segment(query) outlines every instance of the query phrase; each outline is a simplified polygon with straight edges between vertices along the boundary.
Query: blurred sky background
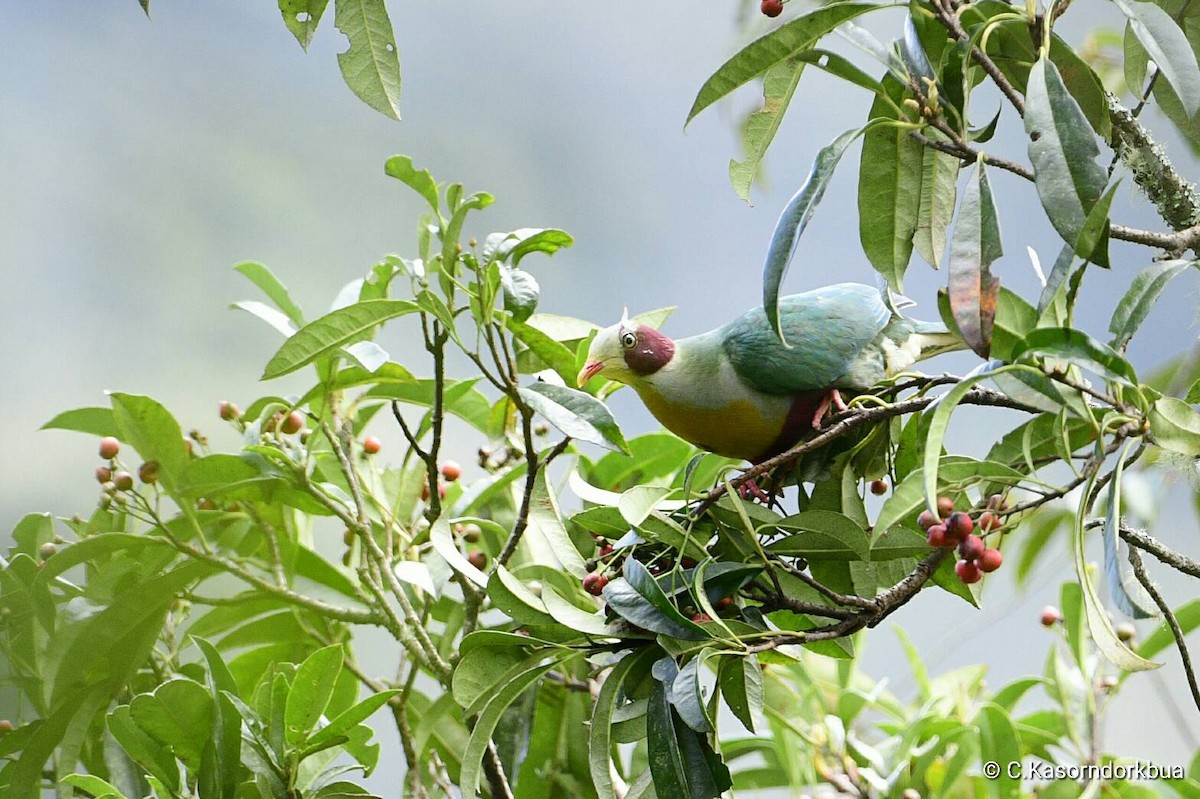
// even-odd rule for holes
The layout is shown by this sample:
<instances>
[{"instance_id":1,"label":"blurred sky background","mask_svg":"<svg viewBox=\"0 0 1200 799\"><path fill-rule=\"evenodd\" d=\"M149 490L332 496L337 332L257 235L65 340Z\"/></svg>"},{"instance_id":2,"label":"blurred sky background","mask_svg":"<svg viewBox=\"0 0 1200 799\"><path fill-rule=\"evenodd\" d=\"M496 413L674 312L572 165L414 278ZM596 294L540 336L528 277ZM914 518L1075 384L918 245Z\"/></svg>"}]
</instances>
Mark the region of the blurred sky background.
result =
<instances>
[{"instance_id":1,"label":"blurred sky background","mask_svg":"<svg viewBox=\"0 0 1200 799\"><path fill-rule=\"evenodd\" d=\"M7 530L27 511L85 514L96 500L94 439L36 429L61 409L104 404L106 388L151 394L223 447L237 442L216 420L216 402L302 389L302 381L261 387L257 376L281 339L257 319L227 309L231 301L259 297L230 267L241 260L261 260L280 276L312 318L327 308L335 292L389 252L413 256L420 199L382 172L387 156L404 153L439 179L493 192L498 202L475 220L474 235L528 226L564 228L577 244L553 258L526 261L543 287L541 310L612 323L627 302L632 312L678 304L666 332L680 336L708 329L759 302L761 260L780 208L804 178L819 147L865 119L869 98L810 69L772 150L751 208L736 198L726 177L729 157L740 157L734 128L757 97L749 87L683 129L686 112L703 80L745 41L775 25L757 14L757 1L564 3L545 0L389 1L403 65L402 122L389 121L353 97L338 73L332 2L309 53L301 51L270 0L155 1L148 21L133 0L0 4L0 109L0 286L0 366L6 402L0 421L0 528ZM1051 636L1037 625L1038 611L1074 573L1061 541L1027 590L1018 591L1004 572L989 579L983 612L931 590L893 618L908 629L936 672L976 662L990 663L990 685L1041 671ZM1105 748L1167 765L1189 762L1200 725L1171 650L1161 673L1132 679L1111 709ZM794 291L843 280L873 281L856 236L856 147L846 158L803 240L785 287ZM1026 294L1037 289L1025 247L1034 246L1048 268L1060 248L1031 188L1006 173L992 172L1007 255L993 267L1006 285ZM1172 285L1130 351L1143 370L1196 341L1197 279L1191 272ZM1093 275L1078 323L1102 338L1115 301L1152 253L1115 244L1113 272ZM863 668L911 698L913 681L888 625L869 636ZM1154 533L1196 555L1197 523L1180 491ZM914 257L905 291L920 304L912 315L936 319L934 292L944 279ZM1114 203L1114 221L1161 229L1146 201L1125 190ZM657 427L630 391L619 393L612 405L627 434ZM954 447L978 452L1006 430L973 423L965 414ZM1153 112L1146 114L1184 174L1200 175L1196 160ZM1090 2L1072 9L1065 32L1077 44L1086 24L1102 24L1109 7ZM1008 115L991 150L1024 159L1020 127ZM975 124L987 122L999 104L987 91L975 100ZM1195 594L1194 583L1162 579L1176 605ZM897 36L900 17L883 15L870 26L881 37ZM385 758L374 786L395 785L397 757ZM411 342L384 341L399 361L416 354ZM958 355L930 368L966 370L976 361ZM481 442L461 438L464 463Z\"/></svg>"}]
</instances>

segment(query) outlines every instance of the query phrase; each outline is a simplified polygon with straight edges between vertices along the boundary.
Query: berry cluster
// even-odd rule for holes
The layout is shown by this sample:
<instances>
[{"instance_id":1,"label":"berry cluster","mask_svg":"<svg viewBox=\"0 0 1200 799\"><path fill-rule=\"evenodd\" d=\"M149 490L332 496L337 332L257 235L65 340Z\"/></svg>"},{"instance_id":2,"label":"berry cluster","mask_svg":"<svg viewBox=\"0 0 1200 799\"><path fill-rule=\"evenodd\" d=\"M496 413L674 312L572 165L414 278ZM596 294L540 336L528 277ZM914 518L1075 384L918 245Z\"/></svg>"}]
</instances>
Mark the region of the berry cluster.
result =
<instances>
[{"instance_id":1,"label":"berry cluster","mask_svg":"<svg viewBox=\"0 0 1200 799\"><path fill-rule=\"evenodd\" d=\"M1003 523L999 516L1007 507L1002 496L996 493L989 498L986 509L973 518L970 513L955 510L953 500L942 495L937 501L937 516L927 509L918 516L918 523L926 533L929 545L936 548L958 548L959 559L955 566L956 574L964 584L971 584L981 581L983 574L998 570L1004 559L999 549L987 546L981 536L975 533L976 528L985 535L1001 529Z\"/></svg>"},{"instance_id":2,"label":"berry cluster","mask_svg":"<svg viewBox=\"0 0 1200 799\"><path fill-rule=\"evenodd\" d=\"M106 508L113 503L123 506L126 502L125 493L134 490L134 478L131 473L120 468L117 458L121 449L120 441L113 436L102 437L98 449L100 457L108 462L95 468L94 477L101 486L103 493L101 504ZM140 465L137 471L138 478L143 484L151 485L159 481L160 467L157 461L146 461ZM193 437L198 436L198 432L193 430ZM191 441L185 440L190 446Z\"/></svg>"}]
</instances>

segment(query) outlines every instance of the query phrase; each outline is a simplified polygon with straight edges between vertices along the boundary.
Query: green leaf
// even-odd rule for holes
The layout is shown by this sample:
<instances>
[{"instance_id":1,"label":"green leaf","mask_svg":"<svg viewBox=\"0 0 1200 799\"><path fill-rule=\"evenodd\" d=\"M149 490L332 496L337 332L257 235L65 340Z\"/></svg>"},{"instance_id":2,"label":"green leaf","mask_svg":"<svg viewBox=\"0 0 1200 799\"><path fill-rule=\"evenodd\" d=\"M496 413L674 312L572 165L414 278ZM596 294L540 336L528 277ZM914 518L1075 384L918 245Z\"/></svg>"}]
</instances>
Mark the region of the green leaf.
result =
<instances>
[{"instance_id":1,"label":"green leaf","mask_svg":"<svg viewBox=\"0 0 1200 799\"><path fill-rule=\"evenodd\" d=\"M1130 28L1170 85L1179 99L1188 117L1194 117L1200 108L1200 65L1181 26L1162 8L1151 2L1128 2L1124 0L1114 0L1115 4L1128 18Z\"/></svg>"},{"instance_id":2,"label":"green leaf","mask_svg":"<svg viewBox=\"0 0 1200 799\"><path fill-rule=\"evenodd\" d=\"M537 382L528 387L522 387L518 389L523 400L562 433L570 437L596 444L606 449L628 452L626 441L608 408L599 400L581 391L544 382Z\"/></svg>"},{"instance_id":3,"label":"green leaf","mask_svg":"<svg viewBox=\"0 0 1200 799\"><path fill-rule=\"evenodd\" d=\"M956 183L961 164L960 159L929 147L923 149L921 189L916 229L913 238L914 250L931 266L936 269L940 267L946 243L946 232L953 219L957 189ZM929 136L936 136L935 132L930 131Z\"/></svg>"},{"instance_id":4,"label":"green leaf","mask_svg":"<svg viewBox=\"0 0 1200 799\"><path fill-rule=\"evenodd\" d=\"M124 794L110 783L94 775L82 774L71 774L62 779L61 782L85 791L96 799L127 799Z\"/></svg>"},{"instance_id":5,"label":"green leaf","mask_svg":"<svg viewBox=\"0 0 1200 799\"><path fill-rule=\"evenodd\" d=\"M1157 668L1162 664L1152 662L1132 651L1117 635L1096 591L1091 569L1087 566L1085 533L1086 512L1081 508L1074 521L1074 542L1073 551L1076 573L1081 587L1085 616L1092 639L1101 655L1113 665L1127 671L1142 671ZM1097 477L1094 473L1087 482L1081 495L1081 502L1086 503L1092 492Z\"/></svg>"},{"instance_id":6,"label":"green leaf","mask_svg":"<svg viewBox=\"0 0 1200 799\"><path fill-rule=\"evenodd\" d=\"M339 67L346 83L353 93L370 106L386 116L399 121L400 67L393 29L383 0L335 0L335 25L349 40L349 49L338 54Z\"/></svg>"},{"instance_id":7,"label":"green leaf","mask_svg":"<svg viewBox=\"0 0 1200 799\"><path fill-rule=\"evenodd\" d=\"M485 704L504 683L513 676L540 662L545 655L540 652L534 654L534 659L531 663L523 641L518 645L502 647L497 646L477 648L462 656L455 668L452 680L452 692L455 702L465 708L478 704Z\"/></svg>"},{"instance_id":8,"label":"green leaf","mask_svg":"<svg viewBox=\"0 0 1200 799\"><path fill-rule=\"evenodd\" d=\"M303 49L307 51L329 0L279 0L279 8L286 25Z\"/></svg>"},{"instance_id":9,"label":"green leaf","mask_svg":"<svg viewBox=\"0 0 1200 799\"><path fill-rule=\"evenodd\" d=\"M584 559L568 534L554 493L548 484L545 469L538 472L530 500L527 535L531 533L540 535L549 545L562 568L569 574L577 578L581 579L589 572Z\"/></svg>"},{"instance_id":10,"label":"green leaf","mask_svg":"<svg viewBox=\"0 0 1200 799\"><path fill-rule=\"evenodd\" d=\"M1119 183L1118 181L1112 184L1092 207L1088 213L1083 226L1074 245L1075 254L1103 268L1110 268L1108 249L1110 228L1109 211Z\"/></svg>"},{"instance_id":11,"label":"green leaf","mask_svg":"<svg viewBox=\"0 0 1200 799\"><path fill-rule=\"evenodd\" d=\"M1021 782L1020 775L1010 775L1008 764L1021 762L1021 753L1018 736L1011 720L1002 707L992 703L987 703L982 706L976 719L980 738L980 755L985 761L999 763L1001 767L996 778L987 780L987 795L1001 799L1016 799L1020 796Z\"/></svg>"},{"instance_id":12,"label":"green leaf","mask_svg":"<svg viewBox=\"0 0 1200 799\"><path fill-rule=\"evenodd\" d=\"M428 170L417 170L413 165L411 157L402 155L397 155L389 158L385 164L385 174L399 180L410 187L424 198L436 215L439 207L439 194L437 184Z\"/></svg>"},{"instance_id":13,"label":"green leaf","mask_svg":"<svg viewBox=\"0 0 1200 799\"><path fill-rule=\"evenodd\" d=\"M859 128L844 132L818 153L811 172L803 185L789 201L778 219L768 250L763 272L763 305L768 318L780 339L784 341L778 313L778 305L780 286L797 247L799 240L821 199L838 162L845 151L864 129Z\"/></svg>"},{"instance_id":14,"label":"green leaf","mask_svg":"<svg viewBox=\"0 0 1200 799\"><path fill-rule=\"evenodd\" d=\"M1167 622L1165 620L1150 633L1141 643L1137 649L1138 654L1145 658L1151 658L1168 647L1175 645L1175 638ZM1192 599L1174 610L1174 614L1185 636L1200 625L1200 599Z\"/></svg>"},{"instance_id":15,"label":"green leaf","mask_svg":"<svg viewBox=\"0 0 1200 799\"><path fill-rule=\"evenodd\" d=\"M184 471L189 464L190 458L179 424L161 404L149 397L113 392L110 396L114 418L121 433L119 437L133 446L145 462L154 461L159 464L160 482L172 494L177 491Z\"/></svg>"},{"instance_id":16,"label":"green leaf","mask_svg":"<svg viewBox=\"0 0 1200 799\"><path fill-rule=\"evenodd\" d=\"M212 735L206 744L198 777L200 799L224 799L236 793L241 773L241 737L242 717L229 694L222 692L215 695L213 705Z\"/></svg>"},{"instance_id":17,"label":"green leaf","mask_svg":"<svg viewBox=\"0 0 1200 799\"><path fill-rule=\"evenodd\" d=\"M76 431L101 437L109 436L120 437L120 431L113 416L112 408L96 407L85 407L70 410L60 413L42 425L41 430L55 429Z\"/></svg>"},{"instance_id":18,"label":"green leaf","mask_svg":"<svg viewBox=\"0 0 1200 799\"><path fill-rule=\"evenodd\" d=\"M1195 265L1196 261L1182 260L1159 261L1138 272L1126 293L1122 298L1114 312L1108 330L1115 336L1110 345L1119 351L1126 346L1149 313L1152 307L1172 280L1189 267Z\"/></svg>"},{"instance_id":19,"label":"green leaf","mask_svg":"<svg viewBox=\"0 0 1200 799\"><path fill-rule=\"evenodd\" d=\"M744 656L734 655L723 660L719 673L718 680L722 696L734 716L752 733L763 726L764 688L762 670L756 654L751 653Z\"/></svg>"},{"instance_id":20,"label":"green leaf","mask_svg":"<svg viewBox=\"0 0 1200 799\"><path fill-rule=\"evenodd\" d=\"M133 722L128 705L122 705L114 709L107 717L107 727L109 732L131 759L149 775L175 791L179 788L179 768L174 755L170 749L161 745L143 731Z\"/></svg>"},{"instance_id":21,"label":"green leaf","mask_svg":"<svg viewBox=\"0 0 1200 799\"><path fill-rule=\"evenodd\" d=\"M981 161L968 179L959 215L953 234L949 264L949 302L956 327L972 350L982 358L989 357L999 289L999 280L992 275L989 265L1003 255L998 221L984 165Z\"/></svg>"},{"instance_id":22,"label":"green leaf","mask_svg":"<svg viewBox=\"0 0 1200 799\"><path fill-rule=\"evenodd\" d=\"M571 246L574 242L574 238L562 230L550 228L546 229L527 228L514 231L510 234L501 251L506 251L508 259L515 268L525 256L535 252L552 255L561 249Z\"/></svg>"},{"instance_id":23,"label":"green leaf","mask_svg":"<svg viewBox=\"0 0 1200 799\"><path fill-rule=\"evenodd\" d=\"M575 354L563 344L555 340L539 329L524 323L515 317L508 324L516 338L530 350L542 363L555 371L567 384L573 384L577 375Z\"/></svg>"},{"instance_id":24,"label":"green leaf","mask_svg":"<svg viewBox=\"0 0 1200 799\"><path fill-rule=\"evenodd\" d=\"M213 699L198 683L185 679L174 679L163 683L154 692L135 696L129 706L132 721L147 735L161 745L170 749L193 774L200 769L203 752L213 733L212 723Z\"/></svg>"},{"instance_id":25,"label":"green leaf","mask_svg":"<svg viewBox=\"0 0 1200 799\"><path fill-rule=\"evenodd\" d=\"M303 661L298 668L288 695L285 714L285 726L288 743L294 745L304 742L310 732L324 713L342 669L343 659L343 647L339 643L318 650Z\"/></svg>"},{"instance_id":26,"label":"green leaf","mask_svg":"<svg viewBox=\"0 0 1200 799\"><path fill-rule=\"evenodd\" d=\"M1195 458L1200 456L1200 414L1189 404L1174 397L1162 397L1153 404L1149 414L1150 429L1155 443L1167 450Z\"/></svg>"},{"instance_id":27,"label":"green leaf","mask_svg":"<svg viewBox=\"0 0 1200 799\"><path fill-rule=\"evenodd\" d=\"M1107 183L1107 171L1095 160L1100 155L1094 136L1078 104L1067 91L1057 68L1053 62L1041 57L1030 70L1026 104L1025 129L1030 138L1028 150L1040 199L1051 223L1068 244L1076 245L1089 213L1100 198Z\"/></svg>"},{"instance_id":28,"label":"green leaf","mask_svg":"<svg viewBox=\"0 0 1200 799\"><path fill-rule=\"evenodd\" d=\"M264 303L257 301L242 301L230 304L232 309L244 311L262 320L286 338L294 334L297 328L288 318L286 314Z\"/></svg>"},{"instance_id":29,"label":"green leaf","mask_svg":"<svg viewBox=\"0 0 1200 799\"><path fill-rule=\"evenodd\" d=\"M540 289L536 279L528 272L502 265L500 271L503 294L504 306L512 315L517 322L524 322L536 310Z\"/></svg>"},{"instance_id":30,"label":"green leaf","mask_svg":"<svg viewBox=\"0 0 1200 799\"><path fill-rule=\"evenodd\" d=\"M1135 387L1138 385L1136 374L1128 361L1110 347L1094 340L1082 331L1065 327L1044 327L1029 331L1023 342L1014 347L1011 357L1015 360L1028 356L1049 356L1066 361L1108 379Z\"/></svg>"},{"instance_id":31,"label":"green leaf","mask_svg":"<svg viewBox=\"0 0 1200 799\"><path fill-rule=\"evenodd\" d=\"M252 282L298 327L303 325L305 321L302 311L291 298L287 289L268 267L260 263L247 261L235 265L234 269ZM316 14L312 24L314 28L321 12L328 0L280 0L280 6L286 17L289 11L283 7L320 6L320 10L306 12ZM298 8L295 13L306 13Z\"/></svg>"},{"instance_id":32,"label":"green leaf","mask_svg":"<svg viewBox=\"0 0 1200 799\"><path fill-rule=\"evenodd\" d=\"M855 559L865 561L870 560L870 537L862 527L841 513L823 510L812 510L784 518L776 526L782 530L801 530L805 533L785 537L770 544L767 549L778 554L823 559L823 553L831 548L839 554L848 552ZM834 559L844 559L843 555Z\"/></svg>"},{"instance_id":33,"label":"green leaf","mask_svg":"<svg viewBox=\"0 0 1200 799\"><path fill-rule=\"evenodd\" d=\"M363 339L377 326L388 320L418 311L420 307L409 301L380 299L363 301L338 309L307 324L288 339L267 364L261 379L272 379L295 371L337 350L343 346Z\"/></svg>"},{"instance_id":34,"label":"green leaf","mask_svg":"<svg viewBox=\"0 0 1200 799\"><path fill-rule=\"evenodd\" d=\"M498 691L494 697L484 708L476 721L462 756L462 765L459 782L463 799L475 799L478 795L478 784L483 756L505 710L547 671L558 663L553 660L547 664L534 666L518 676Z\"/></svg>"},{"instance_id":35,"label":"green leaf","mask_svg":"<svg viewBox=\"0 0 1200 799\"><path fill-rule=\"evenodd\" d=\"M886 279L893 291L901 292L903 276L910 261L921 203L924 149L902 126L884 123L874 125L865 133L860 161L858 192L859 232L862 247L874 269ZM877 97L871 108L869 118L900 121L902 117L897 108L906 95L905 87L889 74L883 81L888 97Z\"/></svg>"},{"instance_id":36,"label":"green leaf","mask_svg":"<svg viewBox=\"0 0 1200 799\"><path fill-rule=\"evenodd\" d=\"M603 596L611 610L634 625L653 632L688 640L703 640L711 637L703 627L684 616L665 594L657 582L643 565L633 558L626 558L623 568L623 577L612 580L603 588Z\"/></svg>"},{"instance_id":37,"label":"green leaf","mask_svg":"<svg viewBox=\"0 0 1200 799\"><path fill-rule=\"evenodd\" d=\"M469 579L479 587L484 587L488 585L488 577L468 560L459 550L454 540L450 526L444 517L438 517L430 528L430 540L435 550L447 563L455 571Z\"/></svg>"},{"instance_id":38,"label":"green leaf","mask_svg":"<svg viewBox=\"0 0 1200 799\"><path fill-rule=\"evenodd\" d=\"M706 659L714 654L714 649L706 648L690 659L685 665L679 669L672 683L670 694L670 701L685 724L697 732L706 733L714 731L712 722L709 718L705 708L706 702L702 689L699 670Z\"/></svg>"},{"instance_id":39,"label":"green leaf","mask_svg":"<svg viewBox=\"0 0 1200 799\"><path fill-rule=\"evenodd\" d=\"M1102 532L1104 551L1104 569L1110 598L1122 613L1136 619L1150 618L1157 615L1157 610L1144 589L1132 574L1124 570L1119 559L1119 530L1121 519L1121 485L1126 459L1133 442L1126 443L1114 468L1108 489L1107 510Z\"/></svg>"},{"instance_id":40,"label":"green leaf","mask_svg":"<svg viewBox=\"0 0 1200 799\"><path fill-rule=\"evenodd\" d=\"M623 689L626 679L634 669L644 667L646 660L656 654L653 647L646 647L626 656L615 665L602 684L595 703L590 726L588 755L589 769L598 799L617 799L613 784L610 762L612 758L612 724L615 707Z\"/></svg>"},{"instance_id":41,"label":"green leaf","mask_svg":"<svg viewBox=\"0 0 1200 799\"><path fill-rule=\"evenodd\" d=\"M746 155L743 161L731 160L729 166L729 176L736 193L744 201L749 201L750 190L766 152L774 138L802 76L806 62L797 58L791 58L772 67L763 77L763 106L749 116L742 132L742 143Z\"/></svg>"},{"instance_id":42,"label":"green leaf","mask_svg":"<svg viewBox=\"0 0 1200 799\"><path fill-rule=\"evenodd\" d=\"M666 688L656 679L650 694L647 712L647 737L649 765L658 799L715 799L732 785L729 771L709 746L705 737L687 727L679 719L668 700Z\"/></svg>"},{"instance_id":43,"label":"green leaf","mask_svg":"<svg viewBox=\"0 0 1200 799\"><path fill-rule=\"evenodd\" d=\"M688 123L704 109L742 85L762 75L775 65L809 48L819 39L845 21L881 7L873 4L853 3L839 3L816 9L781 26L742 49L718 69L702 86L687 116Z\"/></svg>"}]
</instances>

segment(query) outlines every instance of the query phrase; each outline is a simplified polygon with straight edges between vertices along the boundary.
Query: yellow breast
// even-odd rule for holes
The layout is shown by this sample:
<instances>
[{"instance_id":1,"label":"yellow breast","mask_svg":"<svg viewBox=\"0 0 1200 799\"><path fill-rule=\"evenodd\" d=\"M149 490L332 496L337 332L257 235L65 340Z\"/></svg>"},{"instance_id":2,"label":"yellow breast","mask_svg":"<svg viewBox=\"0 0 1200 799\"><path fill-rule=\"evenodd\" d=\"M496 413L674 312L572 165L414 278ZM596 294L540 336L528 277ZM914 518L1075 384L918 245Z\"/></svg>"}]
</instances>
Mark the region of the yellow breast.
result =
<instances>
[{"instance_id":1,"label":"yellow breast","mask_svg":"<svg viewBox=\"0 0 1200 799\"><path fill-rule=\"evenodd\" d=\"M651 413L669 430L681 438L698 447L724 456L751 460L768 450L782 432L784 418L770 419L752 401L736 400L721 408L700 408L668 400L651 385L637 385L636 390Z\"/></svg>"}]
</instances>

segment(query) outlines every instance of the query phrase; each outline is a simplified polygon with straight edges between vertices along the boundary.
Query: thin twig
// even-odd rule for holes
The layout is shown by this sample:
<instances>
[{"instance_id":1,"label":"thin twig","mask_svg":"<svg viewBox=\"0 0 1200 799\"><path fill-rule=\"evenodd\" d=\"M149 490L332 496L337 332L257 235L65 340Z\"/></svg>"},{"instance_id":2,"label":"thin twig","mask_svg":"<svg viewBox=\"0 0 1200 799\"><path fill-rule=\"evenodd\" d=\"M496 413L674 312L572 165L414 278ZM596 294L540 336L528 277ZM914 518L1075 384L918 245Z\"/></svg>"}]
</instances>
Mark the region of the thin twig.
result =
<instances>
[{"instance_id":1,"label":"thin twig","mask_svg":"<svg viewBox=\"0 0 1200 799\"><path fill-rule=\"evenodd\" d=\"M1170 607L1155 584L1149 578L1137 548L1130 546L1128 556L1135 576L1154 601L1167 623L1175 640L1195 706L1200 710L1200 691L1183 631Z\"/></svg>"}]
</instances>

